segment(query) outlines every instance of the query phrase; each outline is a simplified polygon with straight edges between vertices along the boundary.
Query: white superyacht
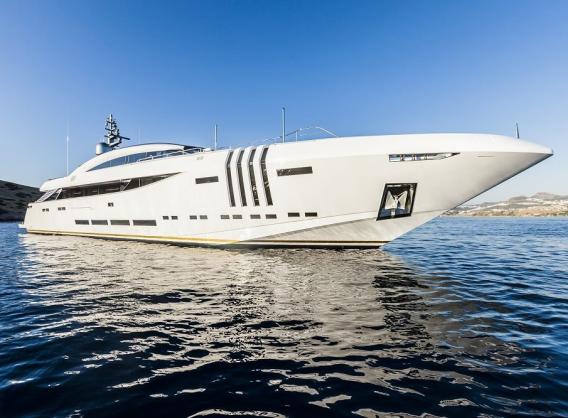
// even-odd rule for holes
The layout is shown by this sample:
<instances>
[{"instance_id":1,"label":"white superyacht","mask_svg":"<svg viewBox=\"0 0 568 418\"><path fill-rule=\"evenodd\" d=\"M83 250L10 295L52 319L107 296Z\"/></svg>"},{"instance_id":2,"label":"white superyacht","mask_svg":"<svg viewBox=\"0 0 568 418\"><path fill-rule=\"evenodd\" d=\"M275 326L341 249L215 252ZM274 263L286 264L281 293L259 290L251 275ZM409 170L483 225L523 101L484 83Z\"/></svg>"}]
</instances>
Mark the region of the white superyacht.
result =
<instances>
[{"instance_id":1,"label":"white superyacht","mask_svg":"<svg viewBox=\"0 0 568 418\"><path fill-rule=\"evenodd\" d=\"M295 247L368 248L379 247L553 155L551 149L516 138L483 134L424 134L342 137L286 142L287 134L283 134L279 143L220 150L166 143L120 147L123 138L112 115L107 120L105 142L97 144L95 156L64 177L46 181L39 189L45 193L38 201L29 204L23 226L29 233L65 235L227 247Z\"/></svg>"}]
</instances>

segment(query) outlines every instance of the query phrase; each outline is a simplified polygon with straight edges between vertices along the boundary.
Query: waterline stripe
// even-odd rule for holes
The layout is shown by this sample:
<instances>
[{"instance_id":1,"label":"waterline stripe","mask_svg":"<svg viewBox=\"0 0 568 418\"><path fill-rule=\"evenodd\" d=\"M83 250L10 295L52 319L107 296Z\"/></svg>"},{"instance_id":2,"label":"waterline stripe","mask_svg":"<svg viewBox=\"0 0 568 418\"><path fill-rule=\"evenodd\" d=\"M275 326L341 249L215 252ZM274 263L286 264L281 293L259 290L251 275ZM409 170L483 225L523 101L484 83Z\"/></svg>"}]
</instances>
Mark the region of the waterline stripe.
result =
<instances>
[{"instance_id":1,"label":"waterline stripe","mask_svg":"<svg viewBox=\"0 0 568 418\"><path fill-rule=\"evenodd\" d=\"M159 236L131 234L114 234L91 232L87 233L70 231L42 230L28 229L26 232L40 234L77 236L82 237L98 237L121 238L135 238L153 240L162 240L209 243L226 244L268 244L272 243L279 244L333 245L338 244L385 244L390 241L365 241L331 240L327 241L315 240L266 240L260 239L256 240L244 241L210 238L186 237Z\"/></svg>"},{"instance_id":2,"label":"waterline stripe","mask_svg":"<svg viewBox=\"0 0 568 418\"><path fill-rule=\"evenodd\" d=\"M236 240L232 240L209 238L187 237L157 236L149 235L127 234L119 234L115 233L111 234L106 233L90 232L58 231L52 230L40 230L28 229L29 233L62 235L79 236L109 237L122 238L136 238L160 240L192 241L198 242L231 243L236 243L240 241Z\"/></svg>"}]
</instances>

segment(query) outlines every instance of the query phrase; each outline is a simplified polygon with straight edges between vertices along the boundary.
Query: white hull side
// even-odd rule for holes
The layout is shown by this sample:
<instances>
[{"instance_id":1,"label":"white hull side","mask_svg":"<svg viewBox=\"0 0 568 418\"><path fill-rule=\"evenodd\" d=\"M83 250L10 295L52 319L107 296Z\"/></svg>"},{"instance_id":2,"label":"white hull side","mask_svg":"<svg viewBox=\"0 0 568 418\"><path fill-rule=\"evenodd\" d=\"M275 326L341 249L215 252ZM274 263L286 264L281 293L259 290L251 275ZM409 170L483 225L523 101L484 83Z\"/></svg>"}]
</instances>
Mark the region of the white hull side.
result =
<instances>
[{"instance_id":1,"label":"white hull side","mask_svg":"<svg viewBox=\"0 0 568 418\"><path fill-rule=\"evenodd\" d=\"M227 150L174 157L93 171L73 173L70 177L49 182L42 189L47 189L169 173L179 173L164 180L136 189L113 193L34 203L27 211L24 227L31 233L59 234L178 243L191 245L377 247L398 237L446 211L455 207L533 165L550 155L550 150L527 142L487 135L410 135L390 137L367 137L311 141L270 145L266 158L266 169L272 202L271 206L262 182L260 158L262 147L258 147L251 162L258 190L258 205L255 206L247 162L253 148L245 148L242 157L242 182L237 173L237 157L242 149L235 150L229 168L235 205L231 207L226 162L229 154ZM387 183L416 183L417 187L412 216L376 221L384 187ZM459 154L446 159L434 161L390 162L388 154L450 152ZM310 166L314 173L304 175L278 176L277 169ZM75 220L128 220L130 225L77 225ZM196 178L218 176L219 182L196 185ZM131 221L136 220L155 220L156 226L134 226ZM305 213L317 213L316 217L307 217ZM299 213L298 217L290 217L289 213ZM251 215L260 215L260 219L252 219ZM228 214L231 219L221 219Z\"/></svg>"}]
</instances>

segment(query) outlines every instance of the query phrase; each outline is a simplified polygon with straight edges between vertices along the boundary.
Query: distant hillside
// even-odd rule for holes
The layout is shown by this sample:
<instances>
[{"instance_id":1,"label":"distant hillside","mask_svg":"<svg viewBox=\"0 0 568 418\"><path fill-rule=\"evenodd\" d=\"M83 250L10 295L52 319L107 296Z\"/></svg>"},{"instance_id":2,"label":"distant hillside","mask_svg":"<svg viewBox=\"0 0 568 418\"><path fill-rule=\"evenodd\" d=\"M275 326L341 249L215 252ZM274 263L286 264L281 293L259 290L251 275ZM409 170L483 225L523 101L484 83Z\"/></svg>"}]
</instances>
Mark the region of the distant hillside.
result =
<instances>
[{"instance_id":1,"label":"distant hillside","mask_svg":"<svg viewBox=\"0 0 568 418\"><path fill-rule=\"evenodd\" d=\"M529 197L523 196L513 197L506 201L498 202L490 202L478 204L467 204L450 211L446 212L446 215L453 216L568 216L568 195L557 195L541 192Z\"/></svg>"},{"instance_id":2,"label":"distant hillside","mask_svg":"<svg viewBox=\"0 0 568 418\"><path fill-rule=\"evenodd\" d=\"M41 194L37 188L17 184L0 180L0 221L19 221L23 220L28 203L37 200Z\"/></svg>"}]
</instances>

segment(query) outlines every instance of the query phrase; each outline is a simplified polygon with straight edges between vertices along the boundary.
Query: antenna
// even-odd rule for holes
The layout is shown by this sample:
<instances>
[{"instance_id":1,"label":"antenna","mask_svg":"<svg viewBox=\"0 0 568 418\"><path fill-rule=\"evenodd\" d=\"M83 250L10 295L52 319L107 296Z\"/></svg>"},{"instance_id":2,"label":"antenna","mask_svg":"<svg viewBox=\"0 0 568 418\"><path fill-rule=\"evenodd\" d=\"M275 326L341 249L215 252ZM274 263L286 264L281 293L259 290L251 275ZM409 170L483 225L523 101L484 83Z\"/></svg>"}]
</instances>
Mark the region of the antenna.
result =
<instances>
[{"instance_id":1,"label":"antenna","mask_svg":"<svg viewBox=\"0 0 568 418\"><path fill-rule=\"evenodd\" d=\"M284 144L285 140L285 136L286 118L286 108L284 107L282 107L282 141Z\"/></svg>"},{"instance_id":2,"label":"antenna","mask_svg":"<svg viewBox=\"0 0 568 418\"><path fill-rule=\"evenodd\" d=\"M214 126L214 150L217 150L218 132L218 126L216 123Z\"/></svg>"},{"instance_id":3,"label":"antenna","mask_svg":"<svg viewBox=\"0 0 568 418\"><path fill-rule=\"evenodd\" d=\"M519 126L517 122L516 125L516 138L519 139L520 139L519 128Z\"/></svg>"},{"instance_id":4,"label":"antenna","mask_svg":"<svg viewBox=\"0 0 568 418\"><path fill-rule=\"evenodd\" d=\"M106 145L110 148L116 147L121 144L123 139L127 140L131 139L126 137L121 136L117 125L117 121L113 117L111 113L106 121L105 128L106 133L105 135Z\"/></svg>"},{"instance_id":5,"label":"antenna","mask_svg":"<svg viewBox=\"0 0 568 418\"><path fill-rule=\"evenodd\" d=\"M67 120L67 124L66 131L67 132L66 139L66 175L70 174L69 173L69 123Z\"/></svg>"}]
</instances>

